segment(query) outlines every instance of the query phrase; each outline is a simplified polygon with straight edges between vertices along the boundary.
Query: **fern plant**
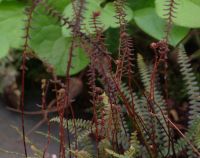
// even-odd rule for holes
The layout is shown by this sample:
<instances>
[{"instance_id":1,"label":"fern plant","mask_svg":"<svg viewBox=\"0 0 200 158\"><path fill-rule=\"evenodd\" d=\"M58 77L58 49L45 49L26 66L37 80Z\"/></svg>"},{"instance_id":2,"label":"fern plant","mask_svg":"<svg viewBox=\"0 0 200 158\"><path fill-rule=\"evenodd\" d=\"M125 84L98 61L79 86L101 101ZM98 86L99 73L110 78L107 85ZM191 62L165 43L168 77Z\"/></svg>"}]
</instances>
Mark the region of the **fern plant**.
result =
<instances>
[{"instance_id":1,"label":"fern plant","mask_svg":"<svg viewBox=\"0 0 200 158\"><path fill-rule=\"evenodd\" d=\"M123 107L112 105L112 108L109 102L109 98L104 91L103 93L98 95L98 101L96 105L98 127L95 126L93 122L88 120L76 119L76 130L78 137L71 140L71 146L66 148L66 156L68 157L70 153L77 157L109 157L111 156L119 158L138 157L144 157L144 152L146 157L152 157L146 153L148 153L143 144L138 138L134 131L129 138L130 129L129 131L124 118ZM199 134L200 120L199 115L194 115L197 117L189 117L188 128L187 132L183 136L183 138L178 139L173 148L167 149L167 145L168 141L171 141L169 137L168 123L169 119L167 115L163 115L161 111L165 110L164 102L161 93L159 93L158 88L155 88L155 103L148 105L148 99L144 96L140 97L133 93L135 103L135 110L142 120L143 121L138 123L142 130L144 138L148 145L152 146L153 143L150 132L155 135L155 143L158 149L157 157L177 155L184 150L188 150L188 157L197 157L199 146ZM194 90L197 92L195 87L194 76L190 67L186 53L180 48L178 51L178 61L182 75L185 76L186 86L188 89L188 95L190 100L193 100L190 108L192 112L198 113L199 104L193 105L194 99L198 99L198 93L190 92ZM149 90L150 72L141 55L138 54L137 62L140 71L141 77L144 82L146 90L147 92ZM75 134L75 128L72 120L68 120L64 119L63 126L74 136ZM122 84L121 88L127 98L131 102L130 95L126 89L126 85ZM98 143L93 142L91 135L96 136L96 128L98 128ZM36 152L36 157L42 157L42 150L36 151L32 145L33 150ZM149 106L151 105L153 109L158 109L154 116L149 110ZM58 117L51 119L51 122L55 122L60 123L60 119ZM60 140L52 136L49 137L59 142ZM114 139L113 137L113 133L118 133ZM47 137L49 134L39 133ZM8 151L2 150L11 154L15 154ZM78 144L78 148L76 148L76 140ZM27 143L31 142L26 138ZM118 147L112 146L118 144ZM148 130L153 127L155 129ZM123 151L120 150L122 146ZM186 77L190 74L189 78ZM159 84L155 85L159 87ZM158 116L158 119L154 118ZM147 127L148 131L145 131Z\"/></svg>"},{"instance_id":2,"label":"fern plant","mask_svg":"<svg viewBox=\"0 0 200 158\"><path fill-rule=\"evenodd\" d=\"M192 85L197 84L197 82L191 81L192 80L190 79L195 80L195 77L193 73L192 72L192 68L191 70L190 65L188 62L188 58L185 52L180 49L177 51L178 57L178 62L180 65L180 70L182 75L183 75L187 85L188 93L189 98L197 94L198 96L198 90L194 92L190 92L193 90L196 90L198 86L196 85L193 87L190 86L194 86ZM194 131L198 131L199 126L198 122L199 118L198 114L199 112L198 107L199 109L199 103L198 103L194 105L195 111L197 115L192 115L190 116L195 116L194 118L190 120L190 117L189 120L188 132L185 134L188 139L189 140L184 140L184 138L177 140L177 144L175 144L175 151L177 154L185 148L187 147L185 146L189 141L189 143L193 142L192 133L189 132L193 131L194 133L195 136L196 134ZM142 59L141 55L138 55L138 63L141 70L140 71L143 78L144 78L145 84L148 84L149 80L149 75L148 71L144 69L145 67L144 62L140 59ZM163 129L165 125L166 128L167 126L167 116L164 116L160 114L158 114L159 118L159 122L157 122L158 126L158 128L157 130ZM158 138L160 137L161 139L157 141L163 145L164 143L165 145L165 139L166 137L169 142L169 134L167 129L165 130L160 130L163 132L159 133L158 134ZM155 93L155 101L156 99L156 98L164 100L162 98L162 96L157 95L160 93L156 92ZM159 103L163 104L163 101L158 101L157 100L158 105L156 106L159 106ZM195 157L195 156L194 152L191 152L191 148L190 147L190 152L194 155L190 157ZM164 153L167 153L166 148L167 147L163 148ZM196 102L198 99L198 97L197 97L192 101ZM195 121L191 124L190 124L191 120L192 120ZM193 76L192 78L190 77L188 78L188 76ZM163 122L165 123L158 123L160 122L164 121ZM161 126L159 128L159 124L163 126ZM161 111L162 109L160 108L159 110ZM192 110L188 112L191 113L189 112L194 111ZM192 109L192 105L190 105L191 107ZM172 150L171 153L169 154L172 154ZM189 79L189 81L187 81L188 79ZM188 82L189 82L191 83L189 84ZM193 127L190 126L193 125ZM167 107L162 107L165 108ZM183 59L184 57L184 61Z\"/></svg>"},{"instance_id":3,"label":"fern plant","mask_svg":"<svg viewBox=\"0 0 200 158\"><path fill-rule=\"evenodd\" d=\"M24 127L24 111L25 77L27 69L26 63L29 56L40 59L42 61L50 75L50 80L55 93L55 110L59 115L49 121L59 123L59 139L52 136L48 130L47 134L39 132L50 140L51 139L57 141L60 145L58 156L61 158L69 157L88 158L95 157L99 158L104 157L133 158L140 157L151 158L176 157L183 152L187 151L187 157L196 157L200 156L199 149L199 136L200 118L199 90L187 56L181 46L177 51L178 57L178 61L188 94L190 106L188 114L189 114L188 128L187 132L183 134L174 123L170 120L166 100L168 97L167 87L168 77L167 73L168 69L168 55L170 51L170 45L175 46L182 38L176 37L174 41L171 35L174 27L173 22L176 17L176 8L180 5L173 0L167 1L165 17L166 21L166 26L160 18L161 26L165 26L164 36L158 38L160 41L151 44L154 54L154 61L152 65L147 65L140 54L134 55L133 42L128 29L129 16L128 7L125 0L117 0L111 3L101 1L81 0L64 1L40 0L33 0L26 12L27 18L26 23L22 59L21 104L20 108L22 115L22 134L25 152L23 157L29 157L25 146L30 143L37 158L45 157L45 152L35 147L26 137ZM71 75L74 75L87 66L88 64L88 82L93 114L92 120L77 119L73 110L70 94ZM117 57L112 57L106 43L105 31L110 27L119 27L119 43ZM134 88L134 63L136 63L144 89L140 87L140 94ZM49 108L46 104L46 86L42 85L42 112L48 112ZM109 25L101 18L107 10L112 11ZM163 90L159 81L159 68L165 72L161 75L165 86ZM155 15L155 9L148 8L140 15L144 15L150 11ZM136 16L135 21L138 26L141 26L141 21ZM181 135L180 139L175 140L174 133L177 133ZM184 37L188 30L184 30L180 37ZM64 81L58 80L60 75L65 77ZM83 62L77 65L80 55ZM89 14L84 14L89 10ZM72 19L68 14L72 14ZM137 56L137 61L133 58ZM146 30L145 26L141 27Z\"/></svg>"},{"instance_id":4,"label":"fern plant","mask_svg":"<svg viewBox=\"0 0 200 158\"><path fill-rule=\"evenodd\" d=\"M98 131L100 140L99 140L97 148L99 152L95 154L95 143L91 141L91 134L95 135L96 131L96 128L91 121L88 120L76 119L76 127L78 134L77 140L78 144L81 148L75 149L75 142L74 138L71 142L71 148L66 148L66 152L68 157L69 152L78 157L95 157L95 155L99 155L101 157L107 157L112 156L120 158L129 157L136 157L141 156L148 153L145 149L143 145L138 139L135 132L132 133L130 137L126 137L130 134L126 125L126 123L120 116L120 111L115 112L109 104L109 99L104 92L99 97L100 99L97 105L97 112L98 122L97 120L99 126ZM157 157L163 157L164 154L169 156L174 154L171 146L169 154L166 145L170 138L169 139L168 129L163 128L168 128L167 121L168 117L162 115L159 108L157 113L159 120L156 120L154 114L153 116L149 113L148 108L148 102L144 97L139 97L134 94L134 98L137 103L135 105L136 111L141 118L144 122L145 128L150 128L152 123L154 125L155 131L148 131L151 132L155 132L156 138L156 144L159 149ZM184 150L188 150L188 154L191 158L196 156L195 151L199 148L199 134L200 120L197 114L196 117L190 120L194 121L189 125L188 130L183 138L178 139L174 146L175 154L177 155ZM137 61L140 72L145 84L149 86L150 77L149 72L146 65L143 60L142 56L138 54L138 59ZM73 124L73 120L64 120L64 127L73 135L75 134L75 130ZM178 62L183 62L183 56L184 58L184 63L188 63L188 59L184 51L179 48L178 55ZM190 73L192 76L192 72L190 68L182 66L186 64L180 63L181 70L182 76L186 76L186 73ZM118 142L114 142L111 138L112 134L112 131L116 130L121 128L122 132L116 131L119 135ZM113 148L112 143L120 145L121 144L124 149L123 153L119 153L119 149ZM152 141L145 129L143 130L145 138L149 145L151 145ZM158 102L159 99L163 100L162 95L158 92L155 92L155 98ZM59 118L54 118L50 121L60 123ZM161 105L165 101L159 101L160 105L154 105L153 108L158 108L157 106ZM126 86L122 84L122 91L126 92ZM130 98L130 93L125 93L126 97ZM80 145L84 142L84 146ZM149 156L145 155L145 157L151 157ZM121 108L118 106L118 110ZM115 130L115 124L117 128ZM154 90L158 91L157 88ZM117 124L113 123L116 121ZM190 95L192 93L187 93ZM189 142L189 146L187 145Z\"/></svg>"}]
</instances>

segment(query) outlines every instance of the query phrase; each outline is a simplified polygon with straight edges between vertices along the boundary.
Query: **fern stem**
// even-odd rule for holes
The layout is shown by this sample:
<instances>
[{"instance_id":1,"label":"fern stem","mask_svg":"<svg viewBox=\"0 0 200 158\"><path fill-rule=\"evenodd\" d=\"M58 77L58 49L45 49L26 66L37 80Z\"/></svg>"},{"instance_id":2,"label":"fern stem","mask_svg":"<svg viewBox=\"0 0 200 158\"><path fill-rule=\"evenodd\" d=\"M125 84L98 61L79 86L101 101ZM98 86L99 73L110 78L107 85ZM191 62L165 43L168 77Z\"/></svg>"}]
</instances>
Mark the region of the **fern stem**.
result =
<instances>
[{"instance_id":1,"label":"fern stem","mask_svg":"<svg viewBox=\"0 0 200 158\"><path fill-rule=\"evenodd\" d=\"M22 60L22 67L20 68L22 68L21 72L22 70L21 85L21 99L20 106L21 104L20 108L22 113L21 116L22 130L23 138L23 142L25 155L26 157L28 156L27 152L25 136L24 118L24 101L25 85L25 81L26 65L26 60L29 46L28 42L30 37L29 35L31 27L32 17L32 15L34 11L37 6L37 3L34 1L33 1L30 8L26 10L28 11L26 12L27 16L27 22L25 28L25 34L24 38L25 38L23 49Z\"/></svg>"}]
</instances>

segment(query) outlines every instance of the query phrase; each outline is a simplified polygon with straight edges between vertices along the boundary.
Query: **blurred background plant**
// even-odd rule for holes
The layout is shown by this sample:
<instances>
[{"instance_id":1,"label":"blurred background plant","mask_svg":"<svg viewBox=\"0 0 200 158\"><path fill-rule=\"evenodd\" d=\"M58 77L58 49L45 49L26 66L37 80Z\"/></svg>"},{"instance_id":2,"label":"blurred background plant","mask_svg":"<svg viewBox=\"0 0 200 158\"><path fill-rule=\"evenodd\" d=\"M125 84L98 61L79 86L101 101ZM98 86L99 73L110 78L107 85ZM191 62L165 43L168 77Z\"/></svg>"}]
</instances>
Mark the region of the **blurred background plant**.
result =
<instances>
[{"instance_id":1,"label":"blurred background plant","mask_svg":"<svg viewBox=\"0 0 200 158\"><path fill-rule=\"evenodd\" d=\"M70 44L65 43L70 43L71 37L70 30L59 26L59 23L56 23L54 19L48 16L43 14L43 10L40 6L34 14L33 12L33 21L31 25L30 42L30 46L39 59L53 65L55 67L57 75L61 76L65 76L65 64L67 60L67 52L69 49ZM139 0L133 1L129 0L127 4L126 11L127 16L126 17L129 22L130 32L132 37L135 38L136 48L147 56L152 56L148 49L149 43L155 39L159 40L164 37L165 21L163 16L164 14L164 2L151 0ZM24 12L26 6L30 3L29 1L9 0L1 0L0 5L0 59L8 55L10 50L22 50L24 31L23 29L25 24L22 19L26 19ZM180 5L178 5L176 17L174 21L176 25L173 28L169 38L169 41L172 47L176 47L177 44L183 40L189 48L189 52L192 53L191 59L195 60L199 58L199 31L200 23L194 15L199 15L200 1L181 0ZM100 20L107 36L106 40L112 53L116 54L117 50L116 43L118 39L114 36L116 32L118 32L118 25L115 18L115 9L112 1L108 0L99 0L97 1L87 0L87 9L84 13L84 24L83 29L85 33L89 34L93 33L90 26L92 12L97 11L101 13ZM71 76L72 75L76 74L82 70L88 65L89 61L84 54L82 49L77 48L77 54L73 59L73 63L76 63L70 71ZM70 19L73 15L71 0L62 0L57 2L49 0L49 3L53 5L57 10L61 12L63 16Z\"/></svg>"}]
</instances>

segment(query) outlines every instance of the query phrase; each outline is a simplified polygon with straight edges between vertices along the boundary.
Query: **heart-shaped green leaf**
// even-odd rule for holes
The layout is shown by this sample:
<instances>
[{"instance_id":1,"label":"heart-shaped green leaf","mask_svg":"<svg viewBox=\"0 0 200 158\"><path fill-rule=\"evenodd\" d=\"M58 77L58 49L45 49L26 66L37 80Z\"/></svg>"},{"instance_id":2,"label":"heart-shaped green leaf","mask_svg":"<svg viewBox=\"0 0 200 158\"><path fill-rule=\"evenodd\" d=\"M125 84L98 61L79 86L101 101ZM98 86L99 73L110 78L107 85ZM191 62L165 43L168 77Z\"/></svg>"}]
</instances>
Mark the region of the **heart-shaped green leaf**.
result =
<instances>
[{"instance_id":1,"label":"heart-shaped green leaf","mask_svg":"<svg viewBox=\"0 0 200 158\"><path fill-rule=\"evenodd\" d=\"M23 20L25 17L23 13L24 7L25 6L23 3L15 2L4 2L0 3L0 58L5 56L8 52L9 48L20 48L23 42L23 38L22 37L24 33L23 30L24 24Z\"/></svg>"},{"instance_id":2,"label":"heart-shaped green leaf","mask_svg":"<svg viewBox=\"0 0 200 158\"><path fill-rule=\"evenodd\" d=\"M69 50L71 43L71 39L70 37L66 38L62 36L61 28L58 23L55 22L54 18L45 15L41 13L37 14L34 14L33 18L38 20L33 23L33 27L37 28L31 31L31 38L32 36L30 43L31 47L35 52L37 55L41 60L50 64L54 67L57 75L64 76L66 72ZM75 48L75 55L72 59L72 65L70 71L70 75L76 74L88 65L89 61L82 49L78 48ZM41 10L36 11L40 13Z\"/></svg>"},{"instance_id":3,"label":"heart-shaped green leaf","mask_svg":"<svg viewBox=\"0 0 200 158\"><path fill-rule=\"evenodd\" d=\"M144 8L146 9L142 9L135 12L134 17L136 24L145 32L151 36L155 38L160 40L161 38L162 40L165 35L164 31L165 29L165 21L159 17L158 16L155 12L155 9L153 8ZM183 27L175 26L174 26L171 33L170 32L169 40L170 44L174 46L179 42L185 37L189 30L189 29Z\"/></svg>"}]
</instances>

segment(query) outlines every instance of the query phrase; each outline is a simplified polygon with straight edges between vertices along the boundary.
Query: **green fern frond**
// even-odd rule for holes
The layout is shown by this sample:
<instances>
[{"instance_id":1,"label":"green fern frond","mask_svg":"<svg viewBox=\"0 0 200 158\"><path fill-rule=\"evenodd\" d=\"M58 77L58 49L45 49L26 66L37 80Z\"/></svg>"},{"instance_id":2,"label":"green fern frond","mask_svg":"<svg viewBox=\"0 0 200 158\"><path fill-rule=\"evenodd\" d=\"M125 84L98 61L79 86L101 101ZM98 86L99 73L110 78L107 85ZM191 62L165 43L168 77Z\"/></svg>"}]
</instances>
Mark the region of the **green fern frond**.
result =
<instances>
[{"instance_id":1,"label":"green fern frond","mask_svg":"<svg viewBox=\"0 0 200 158\"><path fill-rule=\"evenodd\" d=\"M93 145L90 138L89 137L89 133L90 135L91 131L86 130L88 131L84 131L80 133L82 134L78 135L77 140L77 141L79 145L79 149L86 151L90 153L94 153L93 149ZM59 139L52 135L50 135L50 139L55 141L59 143L60 141ZM40 131L37 131L36 133L46 137L48 137L48 134L45 133ZM74 141L72 141L71 144L71 149L75 149L76 142ZM69 149L67 146L66 150L66 154L69 155Z\"/></svg>"},{"instance_id":2,"label":"green fern frond","mask_svg":"<svg viewBox=\"0 0 200 158\"><path fill-rule=\"evenodd\" d=\"M199 149L200 151L200 116L196 119L197 120L193 122L195 122L194 125L196 127L195 132L194 139L194 143L198 150ZM192 130L194 131L193 128Z\"/></svg>"},{"instance_id":3,"label":"green fern frond","mask_svg":"<svg viewBox=\"0 0 200 158\"><path fill-rule=\"evenodd\" d=\"M80 150L69 150L75 157L80 158L92 158L92 155L86 151L82 150L78 151Z\"/></svg>"},{"instance_id":4,"label":"green fern frond","mask_svg":"<svg viewBox=\"0 0 200 158\"><path fill-rule=\"evenodd\" d=\"M168 115L165 102L163 97L161 93L158 89L158 83L155 83L154 92L154 99L153 108L156 114L157 114L158 120L157 120L154 118L152 118L155 126L156 130L157 141L159 145L163 148L165 148L168 144L169 139L166 132L168 129L167 124L165 118L169 117L168 116ZM151 76L150 71L144 61L143 57L138 53L137 58L137 62L139 71L141 78L142 81L145 88L145 91L148 92L150 91L150 84ZM146 108L144 115L144 117L146 120L146 122L149 122L151 117L145 117L146 116L148 116L147 111L148 111ZM145 104L144 106L147 108L148 102L147 103L147 98L143 98L141 103ZM159 119L159 123L158 121Z\"/></svg>"},{"instance_id":5,"label":"green fern frond","mask_svg":"<svg viewBox=\"0 0 200 158\"><path fill-rule=\"evenodd\" d=\"M110 156L106 151L105 153L105 149L112 149L112 146L109 140L105 138L106 139L103 139L99 142L98 147L99 153L99 157L105 158L109 158Z\"/></svg>"},{"instance_id":6,"label":"green fern frond","mask_svg":"<svg viewBox=\"0 0 200 158\"><path fill-rule=\"evenodd\" d=\"M85 146L82 148L87 148L85 147L92 149L88 146L92 146L90 145L92 144L88 138L90 134L91 134L93 130L92 126L92 122L88 120L78 119L76 119L77 140L76 138L76 140L80 147L83 143L84 141ZM71 134L74 134L75 133L73 124L73 120L69 119L71 120L68 120L68 129ZM51 119L50 122L55 122L59 123L60 122L58 117L55 117ZM71 144L71 148L74 149L75 149L76 142L74 141L72 141ZM64 121L64 127L67 128L67 123L65 118Z\"/></svg>"},{"instance_id":7,"label":"green fern frond","mask_svg":"<svg viewBox=\"0 0 200 158\"><path fill-rule=\"evenodd\" d=\"M121 121L121 128L118 135L118 144L121 144L124 150L128 149L129 145L129 143L128 143L130 138L129 129L127 123L127 121L126 121L124 116L122 112L120 113Z\"/></svg>"},{"instance_id":8,"label":"green fern frond","mask_svg":"<svg viewBox=\"0 0 200 158\"><path fill-rule=\"evenodd\" d=\"M76 119L76 125L77 131L83 130L86 129L86 130L91 129L92 123L91 121L87 120L80 119ZM74 128L73 121L74 120L70 119L68 121L68 129L73 135L74 133ZM55 117L51 119L50 122L55 122L60 123L59 117ZM67 127L67 123L66 121L68 120L64 119L64 123L63 124L66 129Z\"/></svg>"},{"instance_id":9,"label":"green fern frond","mask_svg":"<svg viewBox=\"0 0 200 158\"><path fill-rule=\"evenodd\" d=\"M124 156L128 158L131 158L136 157L137 153L136 148L135 147L131 145L129 149L126 151L125 150Z\"/></svg>"},{"instance_id":10,"label":"green fern frond","mask_svg":"<svg viewBox=\"0 0 200 158\"><path fill-rule=\"evenodd\" d=\"M149 70L148 70L143 58L141 54L138 53L137 56L137 63L138 67L142 82L143 83L146 90L149 91L150 87L150 75L151 77Z\"/></svg>"},{"instance_id":11,"label":"green fern frond","mask_svg":"<svg viewBox=\"0 0 200 158\"><path fill-rule=\"evenodd\" d=\"M140 117L142 119L145 126L146 127L148 128L150 124L150 117L151 117L148 110L147 106L147 102L145 98L144 97L140 98L137 97L139 96L135 95L137 94L133 92L134 104L135 108L134 106L136 112ZM131 96L128 90L128 87L123 83L120 88L122 92L123 92L130 103L131 103Z\"/></svg>"},{"instance_id":12,"label":"green fern frond","mask_svg":"<svg viewBox=\"0 0 200 158\"><path fill-rule=\"evenodd\" d=\"M91 134L91 130L84 130L79 132L78 131L77 142L79 143L80 143ZM75 147L75 144L76 142L73 142L71 146Z\"/></svg>"},{"instance_id":13,"label":"green fern frond","mask_svg":"<svg viewBox=\"0 0 200 158\"><path fill-rule=\"evenodd\" d=\"M200 93L198 84L195 76L193 72L192 71L191 64L189 63L189 59L183 47L184 46L180 46L177 53L178 53L178 62L180 66L180 70L183 77L184 82L186 86L187 92L189 99L190 108L189 113L189 125L192 125L195 118L199 115L200 111L200 98L199 100Z\"/></svg>"},{"instance_id":14,"label":"green fern frond","mask_svg":"<svg viewBox=\"0 0 200 158\"><path fill-rule=\"evenodd\" d=\"M96 154L95 151L95 146L94 141L90 138L92 137L86 136L88 137L84 137L79 143L79 150L82 150L87 152L91 154L91 155L95 155ZM75 150L75 145L74 148Z\"/></svg>"},{"instance_id":15,"label":"green fern frond","mask_svg":"<svg viewBox=\"0 0 200 158\"><path fill-rule=\"evenodd\" d=\"M188 137L190 141L193 142L194 146L198 149L198 139L195 139L199 136L200 130L200 116L197 116L197 118L194 118L196 119L192 121L193 123L190 127L187 134L187 139ZM194 151L193 151L191 146L189 144L187 147L188 151L187 153L189 158L198 158L198 157Z\"/></svg>"},{"instance_id":16,"label":"green fern frond","mask_svg":"<svg viewBox=\"0 0 200 158\"><path fill-rule=\"evenodd\" d=\"M105 149L106 152L112 156L116 158L128 158L123 155L119 154L114 151L109 149Z\"/></svg>"},{"instance_id":17,"label":"green fern frond","mask_svg":"<svg viewBox=\"0 0 200 158\"><path fill-rule=\"evenodd\" d=\"M200 149L200 130L199 130L196 135L194 139L195 144L198 149Z\"/></svg>"},{"instance_id":18,"label":"green fern frond","mask_svg":"<svg viewBox=\"0 0 200 158\"><path fill-rule=\"evenodd\" d=\"M197 138L196 140L196 135L198 138L200 131L200 117L197 117L193 122L193 123L190 127L185 135L190 142L194 142L194 144L198 149L198 142L199 142ZM179 153L184 150L188 147L189 149L189 155L195 156L193 154L195 153L191 150L193 149L190 149L190 145L188 145L188 143L184 138L180 138L180 140L179 138L175 144L175 149L176 153Z\"/></svg>"},{"instance_id":19,"label":"green fern frond","mask_svg":"<svg viewBox=\"0 0 200 158\"><path fill-rule=\"evenodd\" d=\"M103 121L104 122L103 129L101 125L99 127L99 131L101 131L100 135L101 134L104 137L112 138L113 133L111 132L115 132L116 136L117 144L122 145L124 149L127 149L129 146L129 144L127 143L129 139L129 135L128 126L124 117L124 115L122 111L122 108L118 105L110 105L108 96L104 93L100 96L103 98L101 106L99 109L100 113L103 111L104 111L104 118L100 117L102 116L98 116L99 118L99 122Z\"/></svg>"},{"instance_id":20,"label":"green fern frond","mask_svg":"<svg viewBox=\"0 0 200 158\"><path fill-rule=\"evenodd\" d=\"M134 131L131 135L130 141L130 145L129 149L124 152L124 154L119 154L112 150L107 148L105 148L105 151L109 154L117 158L133 158L137 156L140 150L140 144L137 138L137 133L135 132Z\"/></svg>"},{"instance_id":21,"label":"green fern frond","mask_svg":"<svg viewBox=\"0 0 200 158\"><path fill-rule=\"evenodd\" d=\"M132 146L123 154L119 154L114 151L109 149L105 149L106 152L112 156L118 158L133 158L137 156L133 156L136 154L135 148Z\"/></svg>"},{"instance_id":22,"label":"green fern frond","mask_svg":"<svg viewBox=\"0 0 200 158\"><path fill-rule=\"evenodd\" d=\"M138 153L140 149L140 142L138 141L137 134L138 133L134 132L132 134L131 132L130 142L131 146L133 146L136 150Z\"/></svg>"},{"instance_id":23,"label":"green fern frond","mask_svg":"<svg viewBox=\"0 0 200 158\"><path fill-rule=\"evenodd\" d=\"M70 147L71 147L69 150L68 146L65 151L66 157L70 157L69 151L75 151L73 152L77 151L78 153L80 152L81 154L83 150L85 152L83 153L88 153L92 156L91 157L93 156L94 157L93 155L95 155L94 146L94 142L92 142L91 138L89 138L88 136L84 138L79 142L78 143L78 149L76 149L75 142L76 141L72 142L72 143Z\"/></svg>"},{"instance_id":24,"label":"green fern frond","mask_svg":"<svg viewBox=\"0 0 200 158\"><path fill-rule=\"evenodd\" d=\"M124 83L121 83L120 88L120 89L126 97L131 104L131 94L130 94L128 86ZM135 94L137 93L132 92L134 99L134 105L135 103L137 108L138 107L140 103L138 102L140 101L137 95Z\"/></svg>"}]
</instances>

